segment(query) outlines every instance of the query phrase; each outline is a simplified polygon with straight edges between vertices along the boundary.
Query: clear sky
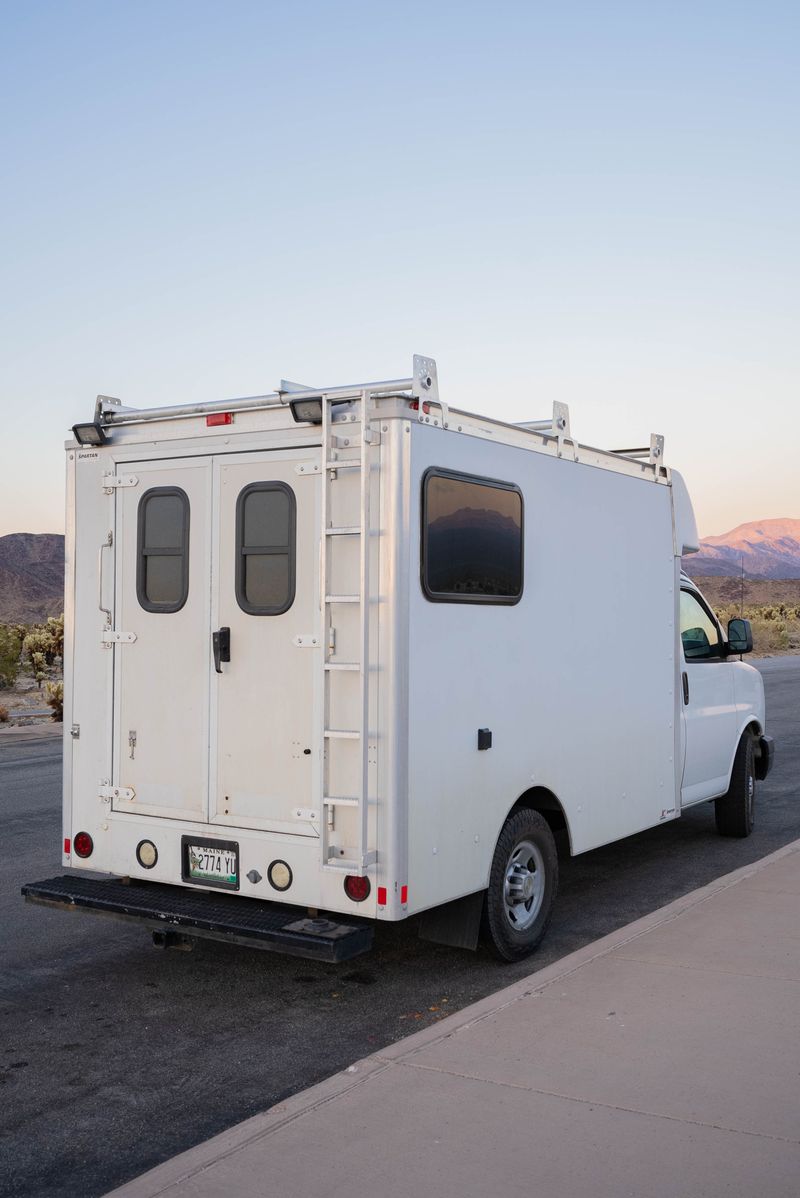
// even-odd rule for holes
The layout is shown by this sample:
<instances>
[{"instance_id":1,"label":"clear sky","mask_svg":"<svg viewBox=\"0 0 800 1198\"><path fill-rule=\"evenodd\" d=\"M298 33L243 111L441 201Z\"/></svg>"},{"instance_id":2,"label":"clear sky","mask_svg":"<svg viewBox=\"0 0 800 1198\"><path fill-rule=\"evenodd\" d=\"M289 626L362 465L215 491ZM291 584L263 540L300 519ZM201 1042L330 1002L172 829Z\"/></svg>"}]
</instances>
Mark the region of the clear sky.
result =
<instances>
[{"instance_id":1,"label":"clear sky","mask_svg":"<svg viewBox=\"0 0 800 1198\"><path fill-rule=\"evenodd\" d=\"M98 391L140 406L264 392L286 376L319 385L408 375L413 351L435 356L446 401L515 421L547 416L554 398L571 404L573 434L587 443L612 447L666 434L666 459L687 476L703 534L720 533L745 520L800 515L800 5L793 3L540 3L348 3L173 0L88 3L0 2L0 296L0 532L62 530L63 440L71 423L90 418Z\"/></svg>"}]
</instances>

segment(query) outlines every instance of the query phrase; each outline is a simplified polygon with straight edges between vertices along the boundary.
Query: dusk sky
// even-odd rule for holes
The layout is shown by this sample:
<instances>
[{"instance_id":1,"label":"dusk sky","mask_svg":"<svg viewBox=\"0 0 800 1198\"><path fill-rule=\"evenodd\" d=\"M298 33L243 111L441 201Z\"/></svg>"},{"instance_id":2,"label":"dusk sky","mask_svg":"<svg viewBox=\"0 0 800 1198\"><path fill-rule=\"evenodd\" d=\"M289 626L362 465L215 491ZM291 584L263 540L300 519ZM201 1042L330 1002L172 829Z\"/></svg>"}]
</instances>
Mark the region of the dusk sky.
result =
<instances>
[{"instance_id":1,"label":"dusk sky","mask_svg":"<svg viewBox=\"0 0 800 1198\"><path fill-rule=\"evenodd\" d=\"M414 351L437 358L442 396L450 403L514 421L545 417L556 399L570 403L574 436L605 448L645 441L652 430L666 435L666 462L684 471L703 534L721 533L746 520L800 516L800 237L800 7L795 3L363 3L41 2L0 4L2 350L0 354L0 533L63 531L63 442L73 422L90 419L98 391L139 407L265 392L286 376L318 386L409 375Z\"/></svg>"}]
</instances>

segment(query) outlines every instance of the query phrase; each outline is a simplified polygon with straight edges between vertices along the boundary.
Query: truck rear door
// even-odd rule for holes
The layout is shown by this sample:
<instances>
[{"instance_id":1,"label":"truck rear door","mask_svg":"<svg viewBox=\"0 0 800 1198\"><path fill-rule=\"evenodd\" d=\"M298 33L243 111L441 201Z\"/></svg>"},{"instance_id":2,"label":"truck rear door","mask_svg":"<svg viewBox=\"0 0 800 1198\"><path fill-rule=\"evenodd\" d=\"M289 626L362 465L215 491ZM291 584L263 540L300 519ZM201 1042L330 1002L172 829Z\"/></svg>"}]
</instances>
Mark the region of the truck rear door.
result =
<instances>
[{"instance_id":1,"label":"truck rear door","mask_svg":"<svg viewBox=\"0 0 800 1198\"><path fill-rule=\"evenodd\" d=\"M318 626L318 476L312 475L307 454L272 452L125 464L118 467L137 482L118 489L116 525L116 598L114 628L136 636L115 645L113 809L209 824L269 829L286 834L317 835L311 816L314 751L314 633Z\"/></svg>"}]
</instances>

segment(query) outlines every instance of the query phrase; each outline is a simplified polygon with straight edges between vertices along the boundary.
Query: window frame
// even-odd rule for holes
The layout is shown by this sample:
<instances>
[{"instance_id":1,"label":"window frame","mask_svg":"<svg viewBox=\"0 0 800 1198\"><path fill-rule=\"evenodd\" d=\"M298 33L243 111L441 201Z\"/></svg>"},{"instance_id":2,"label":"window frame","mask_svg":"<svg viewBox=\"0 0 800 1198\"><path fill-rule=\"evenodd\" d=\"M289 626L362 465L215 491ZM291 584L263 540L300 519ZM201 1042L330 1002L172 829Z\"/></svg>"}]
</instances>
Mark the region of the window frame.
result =
<instances>
[{"instance_id":1,"label":"window frame","mask_svg":"<svg viewBox=\"0 0 800 1198\"><path fill-rule=\"evenodd\" d=\"M189 562L191 509L188 495L182 488L175 486L156 486L148 489L140 498L137 511L137 552L136 591L138 603L142 609L152 614L174 614L183 608L188 598L189 588ZM147 576L146 565L146 558L150 556L179 556L175 549L152 549L148 551L144 542L146 521L146 508L150 500L158 496L175 496L180 499L183 507L182 540L179 550L181 561L181 586L180 597L176 602L167 604L155 603L148 598L146 591Z\"/></svg>"},{"instance_id":2,"label":"window frame","mask_svg":"<svg viewBox=\"0 0 800 1198\"><path fill-rule=\"evenodd\" d=\"M443 603L461 603L497 606L515 606L522 600L525 586L525 502L521 488L515 483L432 465L423 472L421 479L420 580L423 592L430 602ZM436 592L429 586L427 575L428 547L428 481L434 477L439 477L516 493L520 500L520 588L518 594L511 596L465 594L454 592Z\"/></svg>"},{"instance_id":3,"label":"window frame","mask_svg":"<svg viewBox=\"0 0 800 1198\"><path fill-rule=\"evenodd\" d=\"M275 616L284 614L292 607L296 594L296 539L297 507L295 493L289 485L279 480L251 482L240 491L236 501L235 532L235 592L237 604L245 614L256 616ZM249 495L256 492L283 492L289 499L289 537L286 547L264 546L245 547L244 542L244 508ZM259 606L249 602L245 593L245 558L249 553L265 555L284 555L288 557L288 586L286 602L281 605Z\"/></svg>"},{"instance_id":4,"label":"window frame","mask_svg":"<svg viewBox=\"0 0 800 1198\"><path fill-rule=\"evenodd\" d=\"M679 598L678 625L678 633L681 646L681 654L684 664L698 664L712 662L718 662L727 660L728 655L725 648L727 643L720 624L710 607L700 592L682 583L679 590L692 596L704 611L718 632L719 643L716 651L704 657L687 657L685 651L680 628L680 594Z\"/></svg>"}]
</instances>

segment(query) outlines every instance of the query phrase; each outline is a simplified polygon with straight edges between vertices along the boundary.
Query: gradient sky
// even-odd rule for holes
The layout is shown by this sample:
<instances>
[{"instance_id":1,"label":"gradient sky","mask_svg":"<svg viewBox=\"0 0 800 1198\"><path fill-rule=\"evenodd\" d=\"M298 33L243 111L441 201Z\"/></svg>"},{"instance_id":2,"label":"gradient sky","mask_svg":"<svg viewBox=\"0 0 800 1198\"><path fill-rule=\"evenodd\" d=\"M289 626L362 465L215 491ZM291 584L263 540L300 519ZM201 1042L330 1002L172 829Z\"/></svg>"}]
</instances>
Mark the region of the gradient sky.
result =
<instances>
[{"instance_id":1,"label":"gradient sky","mask_svg":"<svg viewBox=\"0 0 800 1198\"><path fill-rule=\"evenodd\" d=\"M116 395L135 407L271 391L282 376L320 385L407 375L413 351L437 357L442 395L451 404L517 421L545 417L554 399L570 403L574 436L610 448L666 434L666 460L686 474L703 534L721 533L745 520L800 515L800 6L796 3L442 3L188 2L0 3L0 276L0 532L63 530L63 440L72 422L91 418L96 392Z\"/></svg>"}]
</instances>

